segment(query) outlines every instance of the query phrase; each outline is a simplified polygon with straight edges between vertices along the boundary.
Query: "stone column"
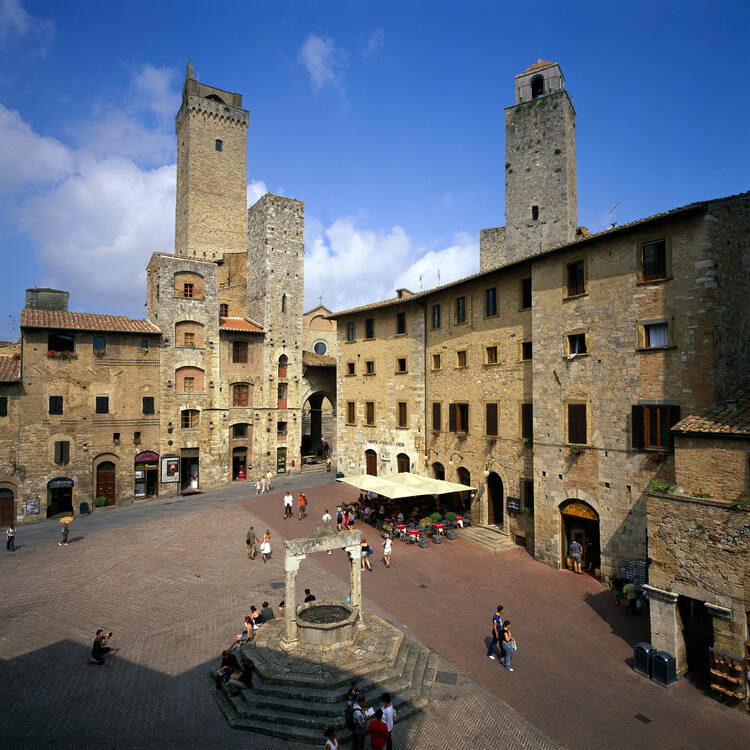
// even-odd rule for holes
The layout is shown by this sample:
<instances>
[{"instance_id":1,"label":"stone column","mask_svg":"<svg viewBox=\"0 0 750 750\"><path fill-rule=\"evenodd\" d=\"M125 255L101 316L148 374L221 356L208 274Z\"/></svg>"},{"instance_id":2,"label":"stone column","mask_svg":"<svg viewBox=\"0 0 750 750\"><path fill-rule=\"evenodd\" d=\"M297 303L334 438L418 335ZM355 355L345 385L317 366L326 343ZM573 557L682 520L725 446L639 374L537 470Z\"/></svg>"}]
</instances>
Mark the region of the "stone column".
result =
<instances>
[{"instance_id":1,"label":"stone column","mask_svg":"<svg viewBox=\"0 0 750 750\"><path fill-rule=\"evenodd\" d=\"M360 628L364 627L361 614L361 547L357 545L345 548L350 561L350 593L351 605L357 616Z\"/></svg>"},{"instance_id":2,"label":"stone column","mask_svg":"<svg viewBox=\"0 0 750 750\"><path fill-rule=\"evenodd\" d=\"M285 650L291 650L297 646L297 623L296 600L296 575L301 561L305 559L306 555L290 555L288 552L285 557L285 635L280 642L281 648Z\"/></svg>"},{"instance_id":3,"label":"stone column","mask_svg":"<svg viewBox=\"0 0 750 750\"><path fill-rule=\"evenodd\" d=\"M651 640L652 645L658 650L667 652L675 657L677 675L681 676L687 670L686 650L677 603L680 595L648 585L642 587L648 592L650 612Z\"/></svg>"}]
</instances>

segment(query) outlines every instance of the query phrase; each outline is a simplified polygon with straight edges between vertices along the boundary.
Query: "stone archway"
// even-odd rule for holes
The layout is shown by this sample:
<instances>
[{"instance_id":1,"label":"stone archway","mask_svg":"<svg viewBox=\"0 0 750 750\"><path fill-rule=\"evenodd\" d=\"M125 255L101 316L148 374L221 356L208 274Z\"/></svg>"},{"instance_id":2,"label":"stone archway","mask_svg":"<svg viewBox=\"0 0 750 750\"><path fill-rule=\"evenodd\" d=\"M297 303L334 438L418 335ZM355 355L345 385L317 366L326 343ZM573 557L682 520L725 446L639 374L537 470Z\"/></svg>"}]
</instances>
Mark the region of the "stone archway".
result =
<instances>
[{"instance_id":1,"label":"stone archway","mask_svg":"<svg viewBox=\"0 0 750 750\"><path fill-rule=\"evenodd\" d=\"M486 485L488 525L503 526L504 520L504 489L502 480L496 472L490 472L487 477Z\"/></svg>"},{"instance_id":2,"label":"stone archway","mask_svg":"<svg viewBox=\"0 0 750 750\"><path fill-rule=\"evenodd\" d=\"M561 519L561 548L562 560L566 563L566 567L570 567L567 560L571 543L575 540L579 542L583 550L582 569L599 578L601 556L600 527L599 514L590 504L577 498L568 498L558 506Z\"/></svg>"},{"instance_id":3,"label":"stone archway","mask_svg":"<svg viewBox=\"0 0 750 750\"><path fill-rule=\"evenodd\" d=\"M319 391L308 395L303 403L301 421L301 449L302 455L313 454L323 456L323 441L328 444L329 455L333 454L336 433L335 416L335 411L332 399L327 392Z\"/></svg>"}]
</instances>

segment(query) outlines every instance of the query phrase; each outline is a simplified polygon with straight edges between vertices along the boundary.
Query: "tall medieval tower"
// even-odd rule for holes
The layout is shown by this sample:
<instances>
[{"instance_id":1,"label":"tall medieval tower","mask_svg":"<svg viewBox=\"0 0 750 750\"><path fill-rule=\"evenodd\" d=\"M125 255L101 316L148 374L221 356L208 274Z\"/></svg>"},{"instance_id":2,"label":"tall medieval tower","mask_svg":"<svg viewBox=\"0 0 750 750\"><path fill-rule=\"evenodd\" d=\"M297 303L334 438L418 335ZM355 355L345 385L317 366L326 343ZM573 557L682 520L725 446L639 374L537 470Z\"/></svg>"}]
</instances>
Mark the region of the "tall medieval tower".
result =
<instances>
[{"instance_id":1,"label":"tall medieval tower","mask_svg":"<svg viewBox=\"0 0 750 750\"><path fill-rule=\"evenodd\" d=\"M177 256L208 261L218 260L227 252L244 252L246 239L247 181L247 149L246 132L249 122L249 113L242 108L242 95L202 84L195 80L191 61L187 67L181 106L176 117L175 126L177 137L177 176L175 250Z\"/></svg>"},{"instance_id":2,"label":"tall medieval tower","mask_svg":"<svg viewBox=\"0 0 750 750\"><path fill-rule=\"evenodd\" d=\"M482 230L480 237L480 266L482 270L520 259L532 253L574 240L577 229L577 192L575 134L575 112L565 87L563 74L557 63L540 60L515 77L515 104L505 109L506 162L505 167L506 195L505 202L506 226Z\"/></svg>"}]
</instances>

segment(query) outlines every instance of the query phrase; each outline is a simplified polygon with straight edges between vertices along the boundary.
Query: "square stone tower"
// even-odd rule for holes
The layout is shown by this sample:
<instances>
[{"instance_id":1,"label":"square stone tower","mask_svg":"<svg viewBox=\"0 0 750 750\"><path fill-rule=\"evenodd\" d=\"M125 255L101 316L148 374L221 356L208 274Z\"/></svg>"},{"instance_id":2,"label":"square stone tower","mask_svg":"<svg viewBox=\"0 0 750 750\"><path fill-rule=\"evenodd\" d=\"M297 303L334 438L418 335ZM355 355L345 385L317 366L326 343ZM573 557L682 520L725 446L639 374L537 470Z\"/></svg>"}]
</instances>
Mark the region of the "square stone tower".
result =
<instances>
[{"instance_id":1,"label":"square stone tower","mask_svg":"<svg viewBox=\"0 0 750 750\"><path fill-rule=\"evenodd\" d=\"M575 112L565 87L563 74L557 63L540 60L515 77L515 104L505 109L506 160L505 169L506 191L506 226L483 230L480 235L480 266L482 270L523 258L529 254L573 240L577 230L577 192L575 138Z\"/></svg>"},{"instance_id":2,"label":"square stone tower","mask_svg":"<svg viewBox=\"0 0 750 750\"><path fill-rule=\"evenodd\" d=\"M242 95L202 84L194 79L192 63L188 63L181 104L175 123L177 138L177 171L175 255L205 261L219 260L225 252L243 252L245 248L247 198L247 130L250 114L242 108Z\"/></svg>"}]
</instances>

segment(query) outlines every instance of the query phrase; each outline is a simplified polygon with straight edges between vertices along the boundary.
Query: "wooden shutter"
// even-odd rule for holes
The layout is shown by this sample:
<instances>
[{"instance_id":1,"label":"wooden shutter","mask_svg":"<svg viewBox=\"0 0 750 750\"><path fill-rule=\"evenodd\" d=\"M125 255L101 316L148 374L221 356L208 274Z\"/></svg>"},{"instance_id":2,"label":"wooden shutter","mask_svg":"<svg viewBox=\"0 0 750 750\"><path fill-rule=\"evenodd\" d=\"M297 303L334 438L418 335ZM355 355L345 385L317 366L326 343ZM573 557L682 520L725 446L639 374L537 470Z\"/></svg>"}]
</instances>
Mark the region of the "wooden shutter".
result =
<instances>
[{"instance_id":1,"label":"wooden shutter","mask_svg":"<svg viewBox=\"0 0 750 750\"><path fill-rule=\"evenodd\" d=\"M432 406L432 430L441 430L441 404L438 402L434 402Z\"/></svg>"},{"instance_id":2,"label":"wooden shutter","mask_svg":"<svg viewBox=\"0 0 750 750\"><path fill-rule=\"evenodd\" d=\"M457 432L457 406L454 402L449 405L449 432Z\"/></svg>"},{"instance_id":3,"label":"wooden shutter","mask_svg":"<svg viewBox=\"0 0 750 750\"><path fill-rule=\"evenodd\" d=\"M531 440L533 437L533 405L526 403L521 405L522 413L522 423L521 428L522 438Z\"/></svg>"},{"instance_id":4,"label":"wooden shutter","mask_svg":"<svg viewBox=\"0 0 750 750\"><path fill-rule=\"evenodd\" d=\"M680 408L677 404L669 407L669 425L670 429L669 450L673 452L674 450L674 433L670 431L672 427L680 421Z\"/></svg>"},{"instance_id":5,"label":"wooden shutter","mask_svg":"<svg viewBox=\"0 0 750 750\"><path fill-rule=\"evenodd\" d=\"M586 404L568 404L568 442L576 444L585 444L587 437L586 408Z\"/></svg>"},{"instance_id":6,"label":"wooden shutter","mask_svg":"<svg viewBox=\"0 0 750 750\"><path fill-rule=\"evenodd\" d=\"M497 436L498 432L498 424L497 403L488 403L486 406L486 435L491 436Z\"/></svg>"},{"instance_id":7,"label":"wooden shutter","mask_svg":"<svg viewBox=\"0 0 750 750\"><path fill-rule=\"evenodd\" d=\"M643 450L645 446L644 419L644 406L634 406L631 409L631 440L633 450Z\"/></svg>"}]
</instances>

